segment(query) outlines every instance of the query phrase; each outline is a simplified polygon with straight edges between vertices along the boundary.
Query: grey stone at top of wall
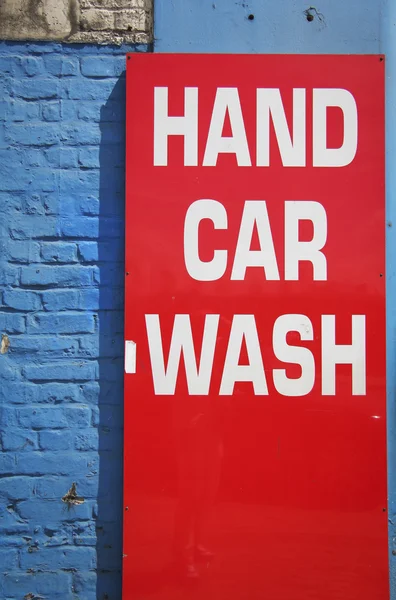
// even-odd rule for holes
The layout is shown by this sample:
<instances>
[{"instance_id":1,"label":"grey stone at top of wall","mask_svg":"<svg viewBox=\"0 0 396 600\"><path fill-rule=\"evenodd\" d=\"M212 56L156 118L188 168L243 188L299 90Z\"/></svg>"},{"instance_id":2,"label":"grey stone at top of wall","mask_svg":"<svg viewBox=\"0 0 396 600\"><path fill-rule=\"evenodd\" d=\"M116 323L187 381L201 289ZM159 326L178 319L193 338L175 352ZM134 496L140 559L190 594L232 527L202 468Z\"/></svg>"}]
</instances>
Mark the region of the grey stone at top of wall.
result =
<instances>
[{"instance_id":1,"label":"grey stone at top of wall","mask_svg":"<svg viewBox=\"0 0 396 600\"><path fill-rule=\"evenodd\" d=\"M95 43L139 43L143 44L152 42L152 0L0 0L0 39L7 40L54 40L72 42Z\"/></svg>"}]
</instances>

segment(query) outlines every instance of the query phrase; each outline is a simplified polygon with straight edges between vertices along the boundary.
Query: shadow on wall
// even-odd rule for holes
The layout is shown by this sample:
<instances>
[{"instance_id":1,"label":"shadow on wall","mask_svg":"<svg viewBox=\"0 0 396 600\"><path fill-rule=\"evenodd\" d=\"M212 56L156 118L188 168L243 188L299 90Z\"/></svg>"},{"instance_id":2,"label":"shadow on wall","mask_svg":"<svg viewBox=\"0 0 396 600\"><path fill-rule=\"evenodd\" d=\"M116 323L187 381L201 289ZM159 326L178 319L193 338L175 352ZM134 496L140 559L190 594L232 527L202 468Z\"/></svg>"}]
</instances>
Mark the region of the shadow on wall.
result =
<instances>
[{"instance_id":1,"label":"shadow on wall","mask_svg":"<svg viewBox=\"0 0 396 600\"><path fill-rule=\"evenodd\" d=\"M100 122L101 139L99 154L100 177L98 262L100 275L99 318L99 373L100 389L98 418L99 440L99 482L96 519L97 579L96 596L98 600L119 600L121 595L122 545L123 439L123 344L124 318L123 314L124 298L124 221L125 201L124 195L125 167L125 71L116 84L106 103L101 109Z\"/></svg>"}]
</instances>

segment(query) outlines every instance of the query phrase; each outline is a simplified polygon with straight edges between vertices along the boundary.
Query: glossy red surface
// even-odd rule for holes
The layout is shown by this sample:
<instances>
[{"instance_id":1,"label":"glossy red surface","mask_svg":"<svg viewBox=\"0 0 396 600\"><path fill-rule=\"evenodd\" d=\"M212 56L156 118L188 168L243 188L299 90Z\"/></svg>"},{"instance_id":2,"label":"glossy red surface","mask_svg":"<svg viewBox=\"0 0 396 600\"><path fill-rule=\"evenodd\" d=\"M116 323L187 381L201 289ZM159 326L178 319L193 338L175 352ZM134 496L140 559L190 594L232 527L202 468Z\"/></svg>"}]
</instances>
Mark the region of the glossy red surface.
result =
<instances>
[{"instance_id":1,"label":"glossy red surface","mask_svg":"<svg viewBox=\"0 0 396 600\"><path fill-rule=\"evenodd\" d=\"M137 342L137 373L125 375L124 563L123 600L387 600L388 592L386 486L384 224L384 64L379 56L132 55L127 62L126 275L125 339ZM159 315L166 364L175 314L190 314L196 352L200 352L206 314L220 315L209 395L189 395L182 358L174 395L155 395L145 320L147 314ZM307 167L284 167L271 130L271 167L255 167L256 88L280 88L290 125L292 116L292 88L305 88L307 101ZM358 149L352 164L340 168L312 167L312 88L343 88L353 93L358 111ZM326 207L328 229L326 246L327 281L314 281L311 263L300 263L299 281L284 281L284 201L314 200ZM169 87L169 114L184 115L184 87L199 87L199 167L183 167L183 140L170 138L168 166L153 166L153 86ZM233 153L220 155L215 167L201 166L217 87L238 87L253 167L238 167ZM322 395L321 315L336 315L336 344L351 344L351 315L366 315L366 395L352 395L350 365L336 366L336 395ZM245 200L266 200L280 279L267 281L262 267L249 267L243 282L229 279ZM255 315L269 395L255 395L251 382L236 382L232 396L219 393L232 321L234 315ZM273 369L286 369L288 377L299 379L302 368L276 359L272 343L274 322L281 314L304 314L312 321L314 340L301 340L297 332L288 333L288 344L309 348L315 359L315 381L311 393L297 397L280 395L274 384ZM228 263L224 276L214 281L196 281L186 271L183 247L184 221L188 207L198 199L215 199L227 209L228 229L216 230L206 219L199 229L201 261L211 261L215 249L228 249ZM337 148L343 143L342 119L337 109L328 110L328 145ZM301 239L312 239L312 223L300 226ZM200 557L196 547L202 545L215 555ZM242 347L240 364L247 364L246 347ZM259 249L256 233L251 248ZM231 135L226 121L223 135Z\"/></svg>"}]
</instances>

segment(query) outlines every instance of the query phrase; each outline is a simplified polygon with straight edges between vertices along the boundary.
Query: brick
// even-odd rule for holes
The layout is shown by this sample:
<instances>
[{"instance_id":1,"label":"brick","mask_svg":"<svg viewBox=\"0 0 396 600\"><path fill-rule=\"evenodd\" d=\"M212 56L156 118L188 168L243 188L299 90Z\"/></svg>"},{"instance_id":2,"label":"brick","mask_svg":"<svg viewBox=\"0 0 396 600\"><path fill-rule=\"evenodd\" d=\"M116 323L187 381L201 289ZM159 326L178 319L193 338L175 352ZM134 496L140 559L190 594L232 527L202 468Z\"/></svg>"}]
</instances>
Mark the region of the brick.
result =
<instances>
[{"instance_id":1,"label":"brick","mask_svg":"<svg viewBox=\"0 0 396 600\"><path fill-rule=\"evenodd\" d=\"M13 524L3 525L3 523L0 527L0 535L4 542L4 536L21 536L29 532L29 528L27 524L15 523L11 523Z\"/></svg>"},{"instance_id":2,"label":"brick","mask_svg":"<svg viewBox=\"0 0 396 600\"><path fill-rule=\"evenodd\" d=\"M87 499L94 499L98 497L99 493L99 476L91 476L89 477L83 477L78 481L77 490L80 495Z\"/></svg>"},{"instance_id":3,"label":"brick","mask_svg":"<svg viewBox=\"0 0 396 600\"><path fill-rule=\"evenodd\" d=\"M59 168L60 166L60 160L61 148L58 146L50 146L43 149L43 153L46 159L48 166L53 167ZM49 190L52 191L58 191L58 189L54 190ZM57 185L58 183L58 177L57 179Z\"/></svg>"},{"instance_id":4,"label":"brick","mask_svg":"<svg viewBox=\"0 0 396 600\"><path fill-rule=\"evenodd\" d=\"M71 310L81 308L80 297L79 295L80 293L73 289L67 290L52 290L46 291L42 293L42 299L45 310L50 311L56 311Z\"/></svg>"},{"instance_id":5,"label":"brick","mask_svg":"<svg viewBox=\"0 0 396 600\"><path fill-rule=\"evenodd\" d=\"M18 240L30 240L30 239L54 237L58 236L58 226L57 219L52 217L47 217L44 219L40 216L32 215L15 218L10 227L10 233L13 239Z\"/></svg>"},{"instance_id":6,"label":"brick","mask_svg":"<svg viewBox=\"0 0 396 600\"><path fill-rule=\"evenodd\" d=\"M22 501L18 503L18 512L22 518L34 523L42 523L46 525L46 529L54 529L57 523L61 522L72 522L78 519L86 520L90 518L90 506L83 504L79 506L72 507L69 511L66 506L61 500L62 496L55 500L32 499ZM26 551L27 553L26 559L21 561L21 565L23 569L33 569L35 570L48 569L49 565L45 562L41 562L43 558L42 553L45 552L44 556L48 559L47 551L49 544L32 543L30 547L26 550L22 550L21 555L22 557ZM61 568L63 567L54 564L53 568ZM66 487L62 495L68 491ZM50 547L51 551L56 548Z\"/></svg>"},{"instance_id":7,"label":"brick","mask_svg":"<svg viewBox=\"0 0 396 600\"><path fill-rule=\"evenodd\" d=\"M61 139L62 143L74 145L89 144L99 144L101 140L101 131L98 125L91 123L83 123L77 120L75 123L67 124L62 127Z\"/></svg>"},{"instance_id":8,"label":"brick","mask_svg":"<svg viewBox=\"0 0 396 600\"><path fill-rule=\"evenodd\" d=\"M7 380L7 386L10 381L14 381L20 378L20 370L13 361L11 361L9 353L7 353L0 362L0 381L2 379ZM0 395L1 393L1 385L0 387Z\"/></svg>"},{"instance_id":9,"label":"brick","mask_svg":"<svg viewBox=\"0 0 396 600\"><path fill-rule=\"evenodd\" d=\"M25 161L25 165L33 167L44 167L47 163L45 155L41 149L25 149L24 153Z\"/></svg>"},{"instance_id":10,"label":"brick","mask_svg":"<svg viewBox=\"0 0 396 600\"><path fill-rule=\"evenodd\" d=\"M88 406L77 405L73 406L65 406L64 411L68 424L68 426L72 428L77 426L78 428L90 425L91 421L91 410Z\"/></svg>"},{"instance_id":11,"label":"brick","mask_svg":"<svg viewBox=\"0 0 396 600\"><path fill-rule=\"evenodd\" d=\"M47 193L43 196L44 206L45 213L46 217L53 215L58 215L59 211L60 200L58 190L55 190L55 193Z\"/></svg>"},{"instance_id":12,"label":"brick","mask_svg":"<svg viewBox=\"0 0 396 600\"><path fill-rule=\"evenodd\" d=\"M20 175L18 179L15 178L15 169L13 168L11 163L3 163L0 167L0 173L1 177L0 182L0 190L2 191L9 192L18 191L22 193L28 187L32 180L31 176L29 171L19 171ZM6 140L12 142L15 140L11 139L12 140Z\"/></svg>"},{"instance_id":13,"label":"brick","mask_svg":"<svg viewBox=\"0 0 396 600\"><path fill-rule=\"evenodd\" d=\"M84 57L81 61L81 72L84 76L91 77L118 77L126 70L125 57L122 56L118 57L111 57L103 56L101 57L93 56L91 57ZM117 19L117 14L115 18Z\"/></svg>"},{"instance_id":14,"label":"brick","mask_svg":"<svg viewBox=\"0 0 396 600\"><path fill-rule=\"evenodd\" d=\"M75 437L75 448L79 451L98 450L99 446L99 435L97 430L88 430L83 432L78 432Z\"/></svg>"},{"instance_id":15,"label":"brick","mask_svg":"<svg viewBox=\"0 0 396 600\"><path fill-rule=\"evenodd\" d=\"M78 167L79 162L78 161L78 150L75 148L69 148L65 147L60 149L60 168L74 168Z\"/></svg>"},{"instance_id":16,"label":"brick","mask_svg":"<svg viewBox=\"0 0 396 600\"><path fill-rule=\"evenodd\" d=\"M99 215L100 209L99 197L89 195L84 197L80 200L78 204L79 208L79 212L84 215Z\"/></svg>"},{"instance_id":17,"label":"brick","mask_svg":"<svg viewBox=\"0 0 396 600\"><path fill-rule=\"evenodd\" d=\"M141 9L127 9L119 11L115 15L115 29L123 31L146 31L150 26L149 17L148 13Z\"/></svg>"},{"instance_id":18,"label":"brick","mask_svg":"<svg viewBox=\"0 0 396 600\"><path fill-rule=\"evenodd\" d=\"M97 262L99 259L99 248L97 242L82 242L78 244L78 251L81 262Z\"/></svg>"},{"instance_id":19,"label":"brick","mask_svg":"<svg viewBox=\"0 0 396 600\"><path fill-rule=\"evenodd\" d=\"M24 205L25 210L24 211L26 214L33 215L33 214L38 215L44 215L45 211L41 196L39 193L35 193L27 197L26 197Z\"/></svg>"},{"instance_id":20,"label":"brick","mask_svg":"<svg viewBox=\"0 0 396 600\"><path fill-rule=\"evenodd\" d=\"M2 446L4 451L22 451L26 450L37 449L38 442L36 433L28 431L26 432L17 431L17 430L8 429L1 434Z\"/></svg>"},{"instance_id":21,"label":"brick","mask_svg":"<svg viewBox=\"0 0 396 600\"><path fill-rule=\"evenodd\" d=\"M34 57L30 56L21 58L21 66L25 74L30 77L35 76L42 73L44 65L43 66L43 61L41 57Z\"/></svg>"},{"instance_id":22,"label":"brick","mask_svg":"<svg viewBox=\"0 0 396 600\"><path fill-rule=\"evenodd\" d=\"M59 429L85 426L90 423L91 413L88 407L80 405L72 406L40 406L21 408L17 410L17 419L20 426L25 428L42 429L49 429L54 428Z\"/></svg>"},{"instance_id":23,"label":"brick","mask_svg":"<svg viewBox=\"0 0 396 600\"><path fill-rule=\"evenodd\" d=\"M3 75L12 75L11 82L16 78L22 77L26 75L23 68L22 63L22 58L17 53L13 54L9 53L8 56L4 56L0 57L0 69Z\"/></svg>"},{"instance_id":24,"label":"brick","mask_svg":"<svg viewBox=\"0 0 396 600\"><path fill-rule=\"evenodd\" d=\"M35 262L39 261L40 253L40 249L39 244L34 242L28 241L20 241L8 240L6 248L9 260L14 262L23 263Z\"/></svg>"},{"instance_id":25,"label":"brick","mask_svg":"<svg viewBox=\"0 0 396 600\"><path fill-rule=\"evenodd\" d=\"M87 168L99 168L100 164L99 161L100 157L100 153L99 148L95 148L88 147L90 148L82 148L79 153L78 162L80 166Z\"/></svg>"},{"instance_id":26,"label":"brick","mask_svg":"<svg viewBox=\"0 0 396 600\"><path fill-rule=\"evenodd\" d=\"M71 383L50 383L38 386L30 386L36 388L37 388L36 398L38 402L54 404L58 404L64 402L78 402L79 400L81 390L78 385Z\"/></svg>"},{"instance_id":27,"label":"brick","mask_svg":"<svg viewBox=\"0 0 396 600\"><path fill-rule=\"evenodd\" d=\"M0 527L1 543L2 547L5 548L9 547L10 548L21 548L26 546L26 540L19 535L12 534L6 533L7 527ZM0 575L0 589L2 589L2 580L6 574L2 574L4 575ZM12 500L10 504L13 504Z\"/></svg>"},{"instance_id":28,"label":"brick","mask_svg":"<svg viewBox=\"0 0 396 600\"><path fill-rule=\"evenodd\" d=\"M74 542L76 546L96 546L97 539L96 536L82 536L80 535L75 537Z\"/></svg>"},{"instance_id":29,"label":"brick","mask_svg":"<svg viewBox=\"0 0 396 600\"><path fill-rule=\"evenodd\" d=\"M38 79L29 79L13 80L13 92L15 97L19 97L25 99L32 100L56 98L58 94L58 82L53 79L36 78Z\"/></svg>"},{"instance_id":30,"label":"brick","mask_svg":"<svg viewBox=\"0 0 396 600\"><path fill-rule=\"evenodd\" d=\"M35 590L36 596L48 598L56 598L56 596L64 594L65 600L69 600L70 596L68 590L71 590L72 584L72 574L61 571L52 570L52 572L48 570L47 572L32 572L26 573L20 572L7 574L3 580L3 592L5 597L12 597L23 598L32 593L32 589Z\"/></svg>"},{"instance_id":31,"label":"brick","mask_svg":"<svg viewBox=\"0 0 396 600\"><path fill-rule=\"evenodd\" d=\"M65 92L67 98L75 100L82 100L107 101L108 97L112 94L112 99L115 100L125 97L125 85L119 84L119 80L115 78L93 80L87 79L82 80L78 78L68 80L65 84Z\"/></svg>"},{"instance_id":32,"label":"brick","mask_svg":"<svg viewBox=\"0 0 396 600\"><path fill-rule=\"evenodd\" d=\"M9 116L10 120L16 122L20 122L36 120L39 118L40 106L38 102L34 102L34 103L21 100L11 100L8 104Z\"/></svg>"},{"instance_id":33,"label":"brick","mask_svg":"<svg viewBox=\"0 0 396 600\"><path fill-rule=\"evenodd\" d=\"M0 192L0 212L3 213L8 214L12 213L17 214L23 209L23 197L20 191L17 190L16 192L12 191L6 192Z\"/></svg>"},{"instance_id":34,"label":"brick","mask_svg":"<svg viewBox=\"0 0 396 600\"><path fill-rule=\"evenodd\" d=\"M61 221L61 232L63 236L70 238L97 238L99 234L99 219L94 216L90 217L76 217L72 219L65 219Z\"/></svg>"},{"instance_id":35,"label":"brick","mask_svg":"<svg viewBox=\"0 0 396 600\"><path fill-rule=\"evenodd\" d=\"M31 407L21 408L17 410L17 419L20 427L25 428L41 429L48 428L62 428L67 426L66 420L62 408L55 406L42 407L37 406Z\"/></svg>"},{"instance_id":36,"label":"brick","mask_svg":"<svg viewBox=\"0 0 396 600\"><path fill-rule=\"evenodd\" d=\"M6 548L8 549L0 548L0 563L2 566L2 571L6 572L11 570L15 570L18 565L18 553L16 549Z\"/></svg>"},{"instance_id":37,"label":"brick","mask_svg":"<svg viewBox=\"0 0 396 600\"><path fill-rule=\"evenodd\" d=\"M96 565L96 550L93 548L83 547L85 548L71 547L69 548L42 548L38 551L29 553L28 551L21 553L20 559L21 563L21 568L25 570L31 568L43 570L56 569L66 569L85 570L95 569ZM84 507L84 504L75 508L76 513ZM60 506L60 511L63 509Z\"/></svg>"},{"instance_id":38,"label":"brick","mask_svg":"<svg viewBox=\"0 0 396 600\"><path fill-rule=\"evenodd\" d=\"M85 192L88 194L92 194L95 189L99 190L100 176L98 172L94 171L80 171L64 170L60 172L60 191L69 194L81 194Z\"/></svg>"},{"instance_id":39,"label":"brick","mask_svg":"<svg viewBox=\"0 0 396 600\"><path fill-rule=\"evenodd\" d=\"M43 262L66 263L72 263L77 261L77 248L76 244L63 242L45 242L41 244L41 257Z\"/></svg>"},{"instance_id":40,"label":"brick","mask_svg":"<svg viewBox=\"0 0 396 600\"><path fill-rule=\"evenodd\" d=\"M39 434L39 445L40 449L45 450L55 451L62 450L69 450L73 445L74 435L69 432L54 430L56 431L41 431Z\"/></svg>"},{"instance_id":41,"label":"brick","mask_svg":"<svg viewBox=\"0 0 396 600\"><path fill-rule=\"evenodd\" d=\"M3 302L5 306L18 310L29 311L35 311L41 309L41 299L39 293L25 290L11 289L13 290L4 290L3 297Z\"/></svg>"},{"instance_id":42,"label":"brick","mask_svg":"<svg viewBox=\"0 0 396 600\"><path fill-rule=\"evenodd\" d=\"M0 313L0 330L4 333L12 334L19 333L23 333L26 329L25 317L16 314L10 313Z\"/></svg>"},{"instance_id":43,"label":"brick","mask_svg":"<svg viewBox=\"0 0 396 600\"><path fill-rule=\"evenodd\" d=\"M27 329L28 333L38 333L42 334L53 333L69 334L84 333L93 333L95 329L95 320L92 314L71 313L57 314L42 313L28 316Z\"/></svg>"},{"instance_id":44,"label":"brick","mask_svg":"<svg viewBox=\"0 0 396 600\"><path fill-rule=\"evenodd\" d=\"M7 453L0 453L0 479L6 476L11 476L15 474L15 472L19 472L19 471L15 454Z\"/></svg>"},{"instance_id":45,"label":"brick","mask_svg":"<svg viewBox=\"0 0 396 600\"><path fill-rule=\"evenodd\" d=\"M61 132L54 127L51 123L29 123L29 135L26 135L26 128L25 124L19 124L7 125L5 131L5 141L15 144L18 144L22 146L28 146L32 145L39 146L46 146L56 144L59 140L61 136Z\"/></svg>"},{"instance_id":46,"label":"brick","mask_svg":"<svg viewBox=\"0 0 396 600\"><path fill-rule=\"evenodd\" d=\"M22 519L30 520L31 522L39 524L45 524L47 530L51 528L54 529L57 523L70 521L71 522L78 520L76 519L86 520L90 518L90 503L74 506L68 510L67 506L61 500L62 496L70 489L66 487L61 496L53 500L49 499L35 498L25 501L18 502L18 512ZM30 552L29 548L20 553L22 559L21 564L23 569L33 568L36 569L44 569L49 567L42 563L43 555L48 559L46 548L47 544L36 543L31 545ZM54 564L52 568L62 568L64 567ZM53 548L49 548L54 551L58 549ZM22 558L26 554L26 560ZM67 565L63 568L70 568Z\"/></svg>"},{"instance_id":47,"label":"brick","mask_svg":"<svg viewBox=\"0 0 396 600\"><path fill-rule=\"evenodd\" d=\"M14 404L24 404L36 401L38 389L37 386L30 384L26 382L7 382L7 391L4 386L0 386L0 402L6 402Z\"/></svg>"},{"instance_id":48,"label":"brick","mask_svg":"<svg viewBox=\"0 0 396 600\"><path fill-rule=\"evenodd\" d=\"M78 119L85 121L100 122L104 106L102 102L82 101L78 103L77 109L77 113Z\"/></svg>"},{"instance_id":49,"label":"brick","mask_svg":"<svg viewBox=\"0 0 396 600\"><path fill-rule=\"evenodd\" d=\"M114 26L114 13L110 11L93 9L87 9L82 11L81 21L82 25L85 30L93 31L97 31L112 30Z\"/></svg>"},{"instance_id":50,"label":"brick","mask_svg":"<svg viewBox=\"0 0 396 600\"><path fill-rule=\"evenodd\" d=\"M78 74L79 70L79 62L78 57L69 57L61 55L49 55L44 58L45 67L48 74L55 76L74 76Z\"/></svg>"},{"instance_id":51,"label":"brick","mask_svg":"<svg viewBox=\"0 0 396 600\"><path fill-rule=\"evenodd\" d=\"M44 121L56 122L61 120L61 105L59 100L55 102L47 102L43 103L42 108L42 116Z\"/></svg>"},{"instance_id":52,"label":"brick","mask_svg":"<svg viewBox=\"0 0 396 600\"><path fill-rule=\"evenodd\" d=\"M65 89L62 89L61 110L62 119L65 121L74 121L78 119L77 114L80 103L75 102L74 100L70 100L65 97L67 93ZM62 82L64 87L67 80L65 80Z\"/></svg>"},{"instance_id":53,"label":"brick","mask_svg":"<svg viewBox=\"0 0 396 600\"><path fill-rule=\"evenodd\" d=\"M19 460L18 455L13 455L9 453L0 456L0 462L3 456L12 459L10 464L5 465L5 473L9 473L11 468L11 474L17 469L18 475L31 475L40 476L45 475L70 476L73 472L73 477L82 476L86 476L97 471L98 465L97 453L87 453L81 454L74 452L57 452L57 453L38 451L32 451L23 455L23 460Z\"/></svg>"},{"instance_id":54,"label":"brick","mask_svg":"<svg viewBox=\"0 0 396 600\"><path fill-rule=\"evenodd\" d=\"M100 394L100 387L98 382L89 382L91 383L86 383L81 386L80 391L82 401L94 404L98 403Z\"/></svg>"},{"instance_id":55,"label":"brick","mask_svg":"<svg viewBox=\"0 0 396 600\"><path fill-rule=\"evenodd\" d=\"M58 173L54 172L53 169L47 168L45 169L35 169L31 171L31 178L29 182L29 186L27 192L32 193L36 192L38 195L42 195L43 192L54 192L58 190ZM49 150L45 149L44 151L47 157L49 155ZM56 149L52 149L57 153L59 151Z\"/></svg>"},{"instance_id":56,"label":"brick","mask_svg":"<svg viewBox=\"0 0 396 600\"><path fill-rule=\"evenodd\" d=\"M92 285L93 281L94 272L92 267L78 266L42 266L38 267L21 267L21 283L24 285L33 285L38 286L57 285L61 287L70 287Z\"/></svg>"},{"instance_id":57,"label":"brick","mask_svg":"<svg viewBox=\"0 0 396 600\"><path fill-rule=\"evenodd\" d=\"M60 381L85 381L95 379L97 374L96 364L92 362L77 361L71 362L62 361L61 363L36 365L25 365L23 368L23 373L28 380L35 381L57 380Z\"/></svg>"},{"instance_id":58,"label":"brick","mask_svg":"<svg viewBox=\"0 0 396 600\"><path fill-rule=\"evenodd\" d=\"M73 356L77 354L79 350L79 343L75 338L67 336L62 336L44 335L38 332L38 335L23 335L15 336L12 340L11 352L18 354L31 354L29 355L39 354L40 357L49 356L53 357L58 356Z\"/></svg>"},{"instance_id":59,"label":"brick","mask_svg":"<svg viewBox=\"0 0 396 600\"><path fill-rule=\"evenodd\" d=\"M19 166L20 168L23 164L23 154L22 150L17 149L13 148L10 148L6 150L0 150L0 175L3 175L3 170L7 163L8 162L15 168Z\"/></svg>"},{"instance_id":60,"label":"brick","mask_svg":"<svg viewBox=\"0 0 396 600\"><path fill-rule=\"evenodd\" d=\"M35 491L37 496L41 498L52 499L58 499L62 498L72 485L73 480L77 483L78 489L79 487L78 482L80 481L78 477L74 479L70 476L64 476L60 477L56 475L52 475L48 476L44 476L36 479ZM40 432L40 437L48 433L72 437L70 432L61 431L45 432ZM62 525L60 522L59 527L50 527L53 533L58 532ZM80 478L84 481L84 475Z\"/></svg>"}]
</instances>

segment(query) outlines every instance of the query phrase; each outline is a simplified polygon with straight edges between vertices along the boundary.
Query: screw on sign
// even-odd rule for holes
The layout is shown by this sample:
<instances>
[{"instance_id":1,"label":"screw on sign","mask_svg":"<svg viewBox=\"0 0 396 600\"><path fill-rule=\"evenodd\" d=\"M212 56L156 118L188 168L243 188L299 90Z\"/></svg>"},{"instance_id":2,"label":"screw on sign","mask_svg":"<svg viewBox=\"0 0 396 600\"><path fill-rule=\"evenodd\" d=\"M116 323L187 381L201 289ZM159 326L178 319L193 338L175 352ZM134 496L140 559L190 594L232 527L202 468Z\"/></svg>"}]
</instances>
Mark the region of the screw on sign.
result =
<instances>
[{"instance_id":1,"label":"screw on sign","mask_svg":"<svg viewBox=\"0 0 396 600\"><path fill-rule=\"evenodd\" d=\"M127 70L126 249L126 283L125 340L124 598L169 600L189 598L299 600L363 600L388 599L386 491L384 224L384 63L377 56L131 55ZM184 584L199 579L199 587Z\"/></svg>"}]
</instances>

